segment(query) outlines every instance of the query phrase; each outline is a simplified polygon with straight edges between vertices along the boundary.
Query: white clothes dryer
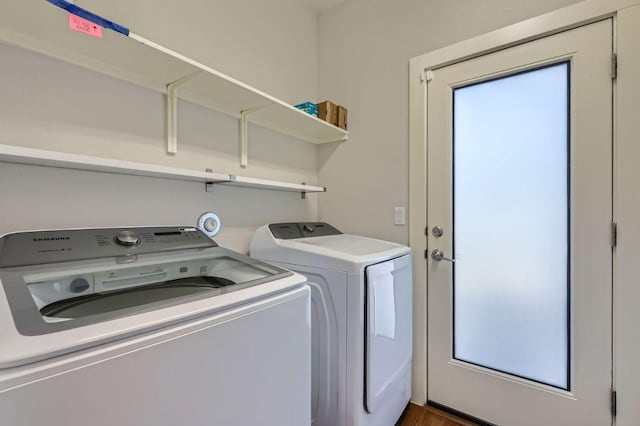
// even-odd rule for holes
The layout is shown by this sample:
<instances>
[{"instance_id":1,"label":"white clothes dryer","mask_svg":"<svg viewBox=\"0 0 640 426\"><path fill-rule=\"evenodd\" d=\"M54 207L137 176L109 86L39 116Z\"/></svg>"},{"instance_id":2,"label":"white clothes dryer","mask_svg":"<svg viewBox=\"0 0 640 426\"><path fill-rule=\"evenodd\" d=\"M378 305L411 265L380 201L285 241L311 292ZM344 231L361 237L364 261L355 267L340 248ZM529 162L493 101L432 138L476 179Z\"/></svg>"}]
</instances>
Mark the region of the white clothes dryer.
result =
<instances>
[{"instance_id":1,"label":"white clothes dryer","mask_svg":"<svg viewBox=\"0 0 640 426\"><path fill-rule=\"evenodd\" d=\"M22 426L45 424L53 426L174 425L234 425L297 426L310 424L310 355L309 290L303 276L220 247L196 228L154 228L96 229L22 232L0 237L0 425Z\"/></svg>"},{"instance_id":2,"label":"white clothes dryer","mask_svg":"<svg viewBox=\"0 0 640 426\"><path fill-rule=\"evenodd\" d=\"M311 288L312 360L312 424L316 426L390 426L396 423L410 399L412 352L412 273L410 248L390 242L342 233L326 223L279 223L260 227L253 237L250 248L251 256L305 275Z\"/></svg>"}]
</instances>

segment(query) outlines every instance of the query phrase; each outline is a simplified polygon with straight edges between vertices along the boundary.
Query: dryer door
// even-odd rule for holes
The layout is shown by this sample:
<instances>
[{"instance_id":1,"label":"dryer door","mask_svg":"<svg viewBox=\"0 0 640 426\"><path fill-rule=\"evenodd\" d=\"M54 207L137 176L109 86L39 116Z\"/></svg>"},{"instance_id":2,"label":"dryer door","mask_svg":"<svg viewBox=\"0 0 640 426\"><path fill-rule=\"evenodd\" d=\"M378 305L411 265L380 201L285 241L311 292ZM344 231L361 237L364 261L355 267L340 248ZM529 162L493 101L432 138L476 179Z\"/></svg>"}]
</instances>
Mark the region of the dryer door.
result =
<instances>
[{"instance_id":1,"label":"dryer door","mask_svg":"<svg viewBox=\"0 0 640 426\"><path fill-rule=\"evenodd\" d=\"M402 398L408 401L410 389L410 377L412 349L412 285L411 256L407 255L381 263L366 267L366 328L365 409L372 414L384 400Z\"/></svg>"}]
</instances>

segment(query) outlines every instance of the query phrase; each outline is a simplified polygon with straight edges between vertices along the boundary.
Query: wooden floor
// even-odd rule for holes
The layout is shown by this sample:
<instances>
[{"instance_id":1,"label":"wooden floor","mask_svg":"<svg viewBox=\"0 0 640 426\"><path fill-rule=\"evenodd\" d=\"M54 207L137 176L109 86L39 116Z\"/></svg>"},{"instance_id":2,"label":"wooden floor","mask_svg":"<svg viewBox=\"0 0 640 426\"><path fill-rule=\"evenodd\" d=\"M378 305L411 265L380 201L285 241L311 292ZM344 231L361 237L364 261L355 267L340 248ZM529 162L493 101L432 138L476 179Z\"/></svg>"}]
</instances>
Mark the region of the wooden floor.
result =
<instances>
[{"instance_id":1,"label":"wooden floor","mask_svg":"<svg viewBox=\"0 0 640 426\"><path fill-rule=\"evenodd\" d=\"M458 418L450 414L428 406L422 407L412 404L410 404L403 417L397 426L476 426L476 424Z\"/></svg>"}]
</instances>

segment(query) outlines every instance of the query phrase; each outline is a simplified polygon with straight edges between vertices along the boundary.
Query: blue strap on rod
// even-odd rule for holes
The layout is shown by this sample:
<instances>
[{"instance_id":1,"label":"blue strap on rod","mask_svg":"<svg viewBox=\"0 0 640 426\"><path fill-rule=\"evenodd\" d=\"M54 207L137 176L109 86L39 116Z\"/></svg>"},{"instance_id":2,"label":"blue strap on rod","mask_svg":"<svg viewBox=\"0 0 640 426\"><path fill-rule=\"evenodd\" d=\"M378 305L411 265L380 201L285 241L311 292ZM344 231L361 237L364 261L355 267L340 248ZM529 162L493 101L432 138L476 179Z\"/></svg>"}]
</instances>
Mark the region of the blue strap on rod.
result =
<instances>
[{"instance_id":1,"label":"blue strap on rod","mask_svg":"<svg viewBox=\"0 0 640 426\"><path fill-rule=\"evenodd\" d=\"M129 36L129 29L123 26L101 17L85 9L79 7L65 0L47 0L48 2L84 19L88 20L104 28L110 29L126 36Z\"/></svg>"}]
</instances>

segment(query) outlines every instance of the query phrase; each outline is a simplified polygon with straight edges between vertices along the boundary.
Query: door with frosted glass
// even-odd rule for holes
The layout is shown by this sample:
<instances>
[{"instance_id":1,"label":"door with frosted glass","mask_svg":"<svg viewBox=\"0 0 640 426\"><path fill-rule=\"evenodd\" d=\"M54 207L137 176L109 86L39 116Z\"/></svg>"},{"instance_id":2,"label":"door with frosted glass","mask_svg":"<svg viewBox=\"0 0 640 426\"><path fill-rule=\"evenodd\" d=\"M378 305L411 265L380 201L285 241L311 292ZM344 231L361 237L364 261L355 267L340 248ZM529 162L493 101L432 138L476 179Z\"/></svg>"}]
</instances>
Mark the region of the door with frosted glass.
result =
<instances>
[{"instance_id":1,"label":"door with frosted glass","mask_svg":"<svg viewBox=\"0 0 640 426\"><path fill-rule=\"evenodd\" d=\"M612 420L609 410L611 367L612 254L609 237L612 207L612 82L611 78L612 22L607 20L435 70L427 87L428 189L428 401L499 425L609 425Z\"/></svg>"}]
</instances>

